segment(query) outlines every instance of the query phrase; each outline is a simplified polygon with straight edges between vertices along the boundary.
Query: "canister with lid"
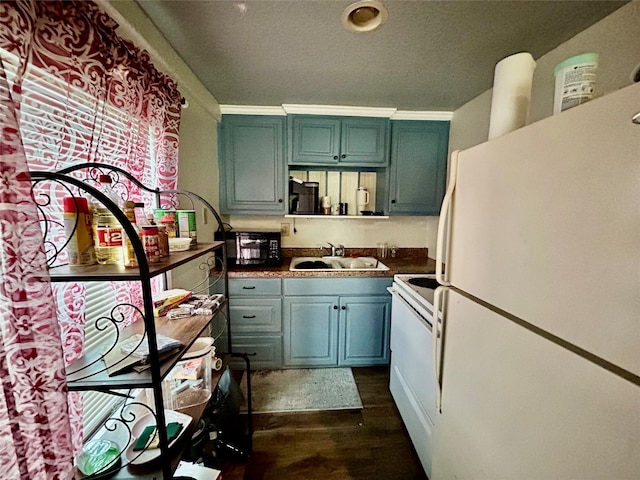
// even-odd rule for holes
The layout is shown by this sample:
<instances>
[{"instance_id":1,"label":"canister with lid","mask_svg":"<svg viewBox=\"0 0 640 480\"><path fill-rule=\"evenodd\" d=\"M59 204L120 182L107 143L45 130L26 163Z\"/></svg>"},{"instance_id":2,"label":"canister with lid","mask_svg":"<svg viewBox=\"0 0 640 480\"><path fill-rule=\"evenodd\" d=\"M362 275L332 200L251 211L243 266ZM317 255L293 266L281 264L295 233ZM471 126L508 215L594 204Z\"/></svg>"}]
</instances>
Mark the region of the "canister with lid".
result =
<instances>
[{"instance_id":1,"label":"canister with lid","mask_svg":"<svg viewBox=\"0 0 640 480\"><path fill-rule=\"evenodd\" d=\"M70 266L87 265L91 265L96 263L94 245L92 231L92 222L87 199L82 197L65 197L63 200L64 212L64 221L65 231L68 238L66 247L69 263Z\"/></svg>"},{"instance_id":2,"label":"canister with lid","mask_svg":"<svg viewBox=\"0 0 640 480\"><path fill-rule=\"evenodd\" d=\"M160 262L160 242L159 237L158 230L157 226L142 226L142 241L145 253L147 257L149 264L157 263Z\"/></svg>"}]
</instances>

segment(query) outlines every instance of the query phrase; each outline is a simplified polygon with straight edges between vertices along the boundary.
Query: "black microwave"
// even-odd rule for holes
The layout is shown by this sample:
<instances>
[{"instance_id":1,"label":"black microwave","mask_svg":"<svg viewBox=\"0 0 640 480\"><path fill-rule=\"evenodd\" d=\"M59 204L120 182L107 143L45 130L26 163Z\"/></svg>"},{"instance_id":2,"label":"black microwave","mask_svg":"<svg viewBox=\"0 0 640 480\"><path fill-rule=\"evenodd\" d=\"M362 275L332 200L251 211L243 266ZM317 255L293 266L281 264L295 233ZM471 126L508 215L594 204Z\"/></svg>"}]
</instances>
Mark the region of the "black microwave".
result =
<instances>
[{"instance_id":1,"label":"black microwave","mask_svg":"<svg viewBox=\"0 0 640 480\"><path fill-rule=\"evenodd\" d=\"M281 264L281 231L225 231L226 240L227 260L229 265L234 266L247 266L256 265L277 266ZM216 232L215 238L222 241L222 232Z\"/></svg>"}]
</instances>

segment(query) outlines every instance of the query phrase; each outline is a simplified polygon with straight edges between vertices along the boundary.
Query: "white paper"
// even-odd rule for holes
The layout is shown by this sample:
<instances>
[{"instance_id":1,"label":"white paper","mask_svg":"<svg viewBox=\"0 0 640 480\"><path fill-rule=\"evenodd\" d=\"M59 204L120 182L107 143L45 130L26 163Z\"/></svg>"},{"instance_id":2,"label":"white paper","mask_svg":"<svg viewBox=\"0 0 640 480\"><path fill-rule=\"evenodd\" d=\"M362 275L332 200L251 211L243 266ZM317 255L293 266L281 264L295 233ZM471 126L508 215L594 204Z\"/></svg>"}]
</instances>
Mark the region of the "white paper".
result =
<instances>
[{"instance_id":1,"label":"white paper","mask_svg":"<svg viewBox=\"0 0 640 480\"><path fill-rule=\"evenodd\" d=\"M217 480L220 476L222 472L219 470L210 468L187 462L181 461L179 464L174 476L186 476L194 478L196 480Z\"/></svg>"}]
</instances>

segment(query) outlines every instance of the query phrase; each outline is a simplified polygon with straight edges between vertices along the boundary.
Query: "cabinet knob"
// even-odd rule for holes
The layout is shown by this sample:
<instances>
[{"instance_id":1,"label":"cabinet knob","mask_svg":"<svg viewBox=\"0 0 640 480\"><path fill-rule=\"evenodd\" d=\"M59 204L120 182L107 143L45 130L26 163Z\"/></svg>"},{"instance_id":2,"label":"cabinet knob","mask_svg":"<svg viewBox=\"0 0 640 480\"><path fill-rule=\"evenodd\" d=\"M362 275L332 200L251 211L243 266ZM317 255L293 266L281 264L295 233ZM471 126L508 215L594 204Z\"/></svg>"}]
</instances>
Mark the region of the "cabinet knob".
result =
<instances>
[{"instance_id":1,"label":"cabinet knob","mask_svg":"<svg viewBox=\"0 0 640 480\"><path fill-rule=\"evenodd\" d=\"M338 156L336 154L333 158L334 160L338 160Z\"/></svg>"},{"instance_id":2,"label":"cabinet knob","mask_svg":"<svg viewBox=\"0 0 640 480\"><path fill-rule=\"evenodd\" d=\"M337 304L336 306L335 304L333 307L334 310L337 310L338 308Z\"/></svg>"},{"instance_id":3,"label":"cabinet knob","mask_svg":"<svg viewBox=\"0 0 640 480\"><path fill-rule=\"evenodd\" d=\"M342 154L341 157L341 158L345 159L346 158L346 154Z\"/></svg>"},{"instance_id":4,"label":"cabinet knob","mask_svg":"<svg viewBox=\"0 0 640 480\"><path fill-rule=\"evenodd\" d=\"M281 199L278 199L278 203L283 203L283 199L279 198Z\"/></svg>"},{"instance_id":5,"label":"cabinet knob","mask_svg":"<svg viewBox=\"0 0 640 480\"><path fill-rule=\"evenodd\" d=\"M390 201L392 202L390 203L395 204L396 202L396 200L394 199Z\"/></svg>"},{"instance_id":6,"label":"cabinet knob","mask_svg":"<svg viewBox=\"0 0 640 480\"><path fill-rule=\"evenodd\" d=\"M346 306L342 306L341 308L342 310L346 310Z\"/></svg>"}]
</instances>

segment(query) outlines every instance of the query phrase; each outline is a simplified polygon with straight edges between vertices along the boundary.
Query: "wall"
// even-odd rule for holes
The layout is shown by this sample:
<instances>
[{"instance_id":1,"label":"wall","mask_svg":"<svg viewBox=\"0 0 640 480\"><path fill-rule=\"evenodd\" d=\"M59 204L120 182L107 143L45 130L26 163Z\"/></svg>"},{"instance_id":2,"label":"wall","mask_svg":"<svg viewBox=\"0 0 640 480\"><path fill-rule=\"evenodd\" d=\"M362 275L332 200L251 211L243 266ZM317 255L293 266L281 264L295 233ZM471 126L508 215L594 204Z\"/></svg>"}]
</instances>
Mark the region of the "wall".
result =
<instances>
[{"instance_id":1,"label":"wall","mask_svg":"<svg viewBox=\"0 0 640 480\"><path fill-rule=\"evenodd\" d=\"M597 52L600 57L596 80L596 96L600 96L632 84L632 73L640 64L640 0L634 0L538 59L533 80L529 124L552 115L555 86L554 69L562 61L574 55L589 52ZM464 149L486 141L488 133L491 101L491 89L469 102L454 112L450 138L450 150Z\"/></svg>"}]
</instances>

